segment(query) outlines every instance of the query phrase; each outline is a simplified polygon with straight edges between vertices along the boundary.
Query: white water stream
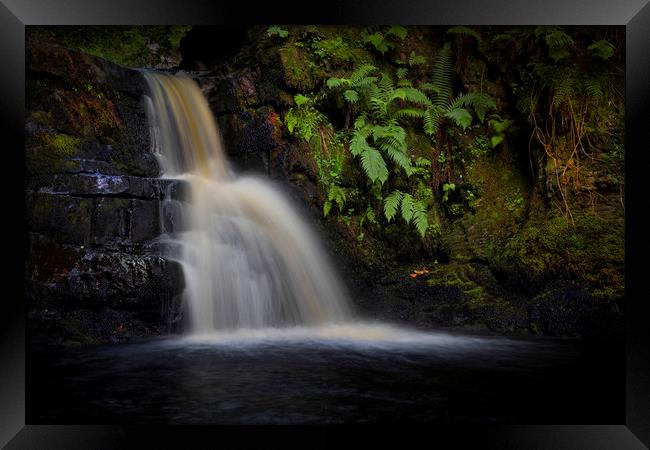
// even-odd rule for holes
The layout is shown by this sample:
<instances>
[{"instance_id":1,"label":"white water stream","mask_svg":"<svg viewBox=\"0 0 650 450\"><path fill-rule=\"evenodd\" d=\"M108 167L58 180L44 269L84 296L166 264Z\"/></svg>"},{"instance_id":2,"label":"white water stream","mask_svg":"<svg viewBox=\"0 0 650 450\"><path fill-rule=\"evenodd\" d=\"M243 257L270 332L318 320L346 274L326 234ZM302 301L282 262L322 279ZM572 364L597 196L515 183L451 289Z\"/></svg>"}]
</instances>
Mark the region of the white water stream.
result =
<instances>
[{"instance_id":1,"label":"white water stream","mask_svg":"<svg viewBox=\"0 0 650 450\"><path fill-rule=\"evenodd\" d=\"M190 316L190 331L195 334L236 330L319 325L344 322L350 319L347 295L312 231L278 190L265 179L249 176L235 176L229 169L216 123L204 95L195 81L188 77L151 73L145 73L151 96L147 113L154 137L154 148L163 169L163 177L182 180L188 185L189 202L181 202L168 196L163 205L163 211L176 210L174 227L163 236L166 243L166 257L182 263L186 285L185 296Z\"/></svg>"}]
</instances>

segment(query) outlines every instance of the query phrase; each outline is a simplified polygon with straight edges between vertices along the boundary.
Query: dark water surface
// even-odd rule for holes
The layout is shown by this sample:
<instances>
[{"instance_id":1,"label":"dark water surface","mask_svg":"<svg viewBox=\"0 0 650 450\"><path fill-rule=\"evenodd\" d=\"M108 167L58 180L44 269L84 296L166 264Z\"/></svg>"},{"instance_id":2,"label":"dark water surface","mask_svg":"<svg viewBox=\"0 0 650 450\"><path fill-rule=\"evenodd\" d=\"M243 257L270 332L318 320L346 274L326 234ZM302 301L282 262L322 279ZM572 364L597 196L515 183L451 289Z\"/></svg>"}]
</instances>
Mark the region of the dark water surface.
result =
<instances>
[{"instance_id":1,"label":"dark water surface","mask_svg":"<svg viewBox=\"0 0 650 450\"><path fill-rule=\"evenodd\" d=\"M572 340L550 339L516 339L402 331L370 327L364 330L279 332L208 337L191 339L171 338L138 343L33 352L28 354L27 419L28 424L96 424L119 423L208 424L287 424L409 422L539 423L596 424L624 423L624 348L620 345L587 344Z\"/></svg>"}]
</instances>

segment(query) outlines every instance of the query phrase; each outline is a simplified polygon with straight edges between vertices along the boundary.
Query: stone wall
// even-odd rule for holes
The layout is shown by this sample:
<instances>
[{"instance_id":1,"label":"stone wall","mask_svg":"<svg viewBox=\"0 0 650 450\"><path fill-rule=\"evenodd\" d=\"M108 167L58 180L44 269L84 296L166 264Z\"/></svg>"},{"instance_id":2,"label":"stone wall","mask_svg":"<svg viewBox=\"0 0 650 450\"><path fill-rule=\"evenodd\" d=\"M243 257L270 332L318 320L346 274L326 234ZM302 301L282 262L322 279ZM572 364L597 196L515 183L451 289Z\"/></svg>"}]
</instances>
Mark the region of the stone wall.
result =
<instances>
[{"instance_id":1,"label":"stone wall","mask_svg":"<svg viewBox=\"0 0 650 450\"><path fill-rule=\"evenodd\" d=\"M32 344L66 344L128 340L133 338L168 333L178 329L181 315L179 293L183 287L182 273L178 264L162 258L156 240L160 233L160 206L168 181L157 179L160 169L150 148L149 131L143 106L144 80L138 72L86 54L32 38L28 34L26 45L26 192L26 299L28 307L28 337Z\"/></svg>"}]
</instances>

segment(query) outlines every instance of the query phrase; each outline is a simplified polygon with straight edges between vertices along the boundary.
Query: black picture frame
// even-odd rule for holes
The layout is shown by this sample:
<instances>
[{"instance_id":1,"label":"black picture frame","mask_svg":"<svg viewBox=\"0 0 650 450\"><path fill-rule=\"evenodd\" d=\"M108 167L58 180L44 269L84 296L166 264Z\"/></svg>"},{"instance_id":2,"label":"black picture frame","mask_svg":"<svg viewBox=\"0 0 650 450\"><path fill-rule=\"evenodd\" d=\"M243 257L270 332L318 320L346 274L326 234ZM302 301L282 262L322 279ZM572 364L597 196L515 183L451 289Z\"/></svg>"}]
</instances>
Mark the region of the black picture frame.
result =
<instances>
[{"instance_id":1,"label":"black picture frame","mask_svg":"<svg viewBox=\"0 0 650 450\"><path fill-rule=\"evenodd\" d=\"M320 4L266 2L262 4L200 0L116 0L2 0L0 5L1 97L3 157L5 172L2 176L4 223L9 225L4 246L11 255L2 273L12 283L0 304L0 445L8 449L55 448L130 448L145 444L145 448L194 447L189 444L198 439L210 447L230 447L224 439L228 436L235 447L260 446L332 447L343 443L341 432L354 431L344 443L366 447L378 443L398 442L400 448L412 448L419 439L427 446L441 446L442 442L479 448L572 449L641 449L650 447L650 409L648 331L648 303L643 294L643 261L648 249L643 218L644 189L650 138L650 7L647 0L538 0L527 2L512 0L462 0L393 2L384 0L346 2L333 0ZM627 320L626 363L626 420L624 424L596 425L582 424L558 426L430 426L397 431L389 427L353 428L305 427L219 427L51 426L25 424L25 377L24 242L24 188L23 184L25 69L24 38L25 25L238 24L263 24L280 23L352 24L511 25L549 24L564 25L626 25L626 33L626 315Z\"/></svg>"}]
</instances>

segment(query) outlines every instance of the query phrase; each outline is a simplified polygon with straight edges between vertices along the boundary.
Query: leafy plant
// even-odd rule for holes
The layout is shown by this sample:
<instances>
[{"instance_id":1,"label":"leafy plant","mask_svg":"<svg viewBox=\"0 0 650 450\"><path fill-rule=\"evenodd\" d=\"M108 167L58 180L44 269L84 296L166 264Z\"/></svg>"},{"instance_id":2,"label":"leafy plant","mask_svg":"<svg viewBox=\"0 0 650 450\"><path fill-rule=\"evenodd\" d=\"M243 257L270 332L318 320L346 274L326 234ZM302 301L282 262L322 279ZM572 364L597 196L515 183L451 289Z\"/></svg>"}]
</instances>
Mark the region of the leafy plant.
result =
<instances>
[{"instance_id":1,"label":"leafy plant","mask_svg":"<svg viewBox=\"0 0 650 450\"><path fill-rule=\"evenodd\" d=\"M494 133L490 138L490 144L492 148L494 148L503 142L505 138L507 132L514 120L506 119L501 119L499 115L494 114L492 119L488 122Z\"/></svg>"},{"instance_id":2,"label":"leafy plant","mask_svg":"<svg viewBox=\"0 0 650 450\"><path fill-rule=\"evenodd\" d=\"M384 215L389 222L395 217L398 211L405 222L414 224L421 237L424 237L429 225L426 210L426 205L422 202L414 199L410 194L402 192L398 190L394 190L385 200L384 205Z\"/></svg>"},{"instance_id":3,"label":"leafy plant","mask_svg":"<svg viewBox=\"0 0 650 450\"><path fill-rule=\"evenodd\" d=\"M371 29L364 30L361 34L362 41L366 44L370 44L375 50L383 54L395 46L396 39L402 40L407 36L408 32L406 28L402 26L390 26L383 29L374 31Z\"/></svg>"},{"instance_id":4,"label":"leafy plant","mask_svg":"<svg viewBox=\"0 0 650 450\"><path fill-rule=\"evenodd\" d=\"M430 102L425 94L412 87L396 87L389 74L382 73L380 78L370 75L377 70L373 65L365 64L356 69L349 78L329 78L326 85L331 88L342 88L345 101L351 104L364 99L364 112L355 120L353 132L349 142L350 154L360 158L362 168L371 182L384 183L388 177L388 168L382 153L386 155L409 175L413 172L413 167L406 144L406 131L399 123L400 118L418 117L422 114L420 109L400 107L399 103L404 104L426 105ZM346 123L350 115L346 114Z\"/></svg>"},{"instance_id":5,"label":"leafy plant","mask_svg":"<svg viewBox=\"0 0 650 450\"><path fill-rule=\"evenodd\" d=\"M591 45L587 49L593 53L593 55L604 60L611 58L614 54L615 46L608 41L603 39L603 40L596 41Z\"/></svg>"},{"instance_id":6,"label":"leafy plant","mask_svg":"<svg viewBox=\"0 0 650 450\"><path fill-rule=\"evenodd\" d=\"M451 28L447 30L447 33L452 34L458 34L470 36L474 38L479 42L481 42L481 37L476 31L471 29L471 28L464 26L457 26Z\"/></svg>"},{"instance_id":7,"label":"leafy plant","mask_svg":"<svg viewBox=\"0 0 650 450\"><path fill-rule=\"evenodd\" d=\"M277 36L281 38L285 38L289 36L289 32L286 30L278 26L272 26L267 29L267 36L270 37Z\"/></svg>"},{"instance_id":8,"label":"leafy plant","mask_svg":"<svg viewBox=\"0 0 650 450\"><path fill-rule=\"evenodd\" d=\"M477 92L462 94L453 97L451 43L446 43L437 54L435 59L432 82L421 85L422 89L431 92L431 99L428 106L422 113L425 133L432 138L434 145L434 151L432 160L439 164L432 164L432 182L436 191L443 183L440 167L440 160L442 152L446 128L451 127L458 127L464 130L470 126L473 120L470 108L474 111L480 122L484 121L487 111L496 108L496 102L493 97L483 93Z\"/></svg>"}]
</instances>

